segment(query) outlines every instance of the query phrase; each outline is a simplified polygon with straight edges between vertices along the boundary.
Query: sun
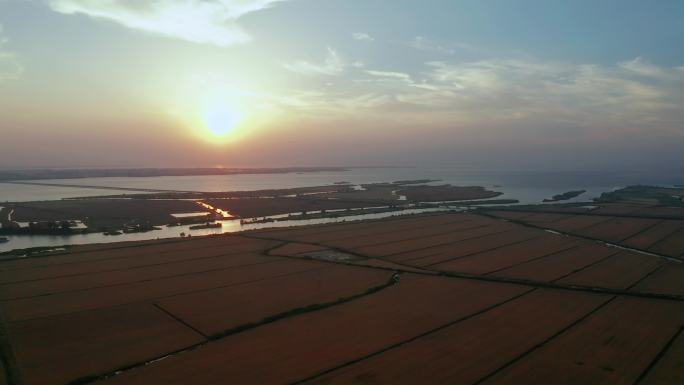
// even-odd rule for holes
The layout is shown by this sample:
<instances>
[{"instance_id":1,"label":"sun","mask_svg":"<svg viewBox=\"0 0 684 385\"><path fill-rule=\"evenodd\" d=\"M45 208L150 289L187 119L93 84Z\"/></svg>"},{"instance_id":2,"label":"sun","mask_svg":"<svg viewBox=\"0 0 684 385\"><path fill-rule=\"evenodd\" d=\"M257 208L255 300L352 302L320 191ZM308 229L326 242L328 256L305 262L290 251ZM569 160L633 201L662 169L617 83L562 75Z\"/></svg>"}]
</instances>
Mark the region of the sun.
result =
<instances>
[{"instance_id":1,"label":"sun","mask_svg":"<svg viewBox=\"0 0 684 385\"><path fill-rule=\"evenodd\" d=\"M210 106L204 113L203 120L204 124L210 135L217 139L224 139L230 136L234 131L241 119L241 115L237 110L237 109L228 104L221 103L217 103Z\"/></svg>"}]
</instances>

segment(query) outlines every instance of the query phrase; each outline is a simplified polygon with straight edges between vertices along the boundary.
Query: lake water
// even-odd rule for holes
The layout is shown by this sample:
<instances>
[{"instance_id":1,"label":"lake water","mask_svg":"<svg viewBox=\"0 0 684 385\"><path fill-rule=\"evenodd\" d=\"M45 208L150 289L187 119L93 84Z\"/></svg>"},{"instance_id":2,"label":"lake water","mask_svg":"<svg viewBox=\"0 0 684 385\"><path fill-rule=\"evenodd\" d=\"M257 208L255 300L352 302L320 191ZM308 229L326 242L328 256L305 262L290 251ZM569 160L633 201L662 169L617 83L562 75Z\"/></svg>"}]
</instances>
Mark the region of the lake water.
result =
<instances>
[{"instance_id":1,"label":"lake water","mask_svg":"<svg viewBox=\"0 0 684 385\"><path fill-rule=\"evenodd\" d=\"M684 184L684 172L564 172L480 170L462 167L415 167L411 168L355 168L348 171L276 174L148 177L122 177L42 180L37 182L48 183L120 188L174 190L211 192L224 191L246 191L326 185L338 182L349 182L355 184L422 179L439 179L441 183L464 186L469 185L481 186L505 193L500 198L518 199L522 204L537 203L556 194L574 190L585 189L586 193L568 201L588 201L607 191L634 184L668 185ZM322 220L291 221L262 224L240 225L239 221L223 221L223 229L190 230L183 227L175 227L149 233L127 234L115 237L98 234L91 234L68 236L12 236L9 243L0 244L0 251L28 247L138 240L177 237L182 232L198 235L239 231L252 228L298 225L339 221L344 219L327 218ZM0 183L0 202L48 200L118 194L131 192L88 188L23 185ZM345 218L349 220L383 217L398 214L396 212Z\"/></svg>"},{"instance_id":2,"label":"lake water","mask_svg":"<svg viewBox=\"0 0 684 385\"><path fill-rule=\"evenodd\" d=\"M605 191L633 184L656 184L661 185L684 184L684 171L679 173L629 172L595 172L497 171L458 167L416 167L412 168L355 168L348 171L304 173L198 176L138 177L119 177L45 180L37 181L44 183L110 187L117 188L175 190L211 192L224 191L244 191L315 186L345 181L357 184L413 179L436 179L455 185L478 185L504 192L504 198L515 198L524 203L536 203L555 194L577 189L586 189L587 193L577 198L581 200L590 199ZM88 188L23 185L0 183L0 202L15 201L31 201L120 194L132 192Z\"/></svg>"}]
</instances>

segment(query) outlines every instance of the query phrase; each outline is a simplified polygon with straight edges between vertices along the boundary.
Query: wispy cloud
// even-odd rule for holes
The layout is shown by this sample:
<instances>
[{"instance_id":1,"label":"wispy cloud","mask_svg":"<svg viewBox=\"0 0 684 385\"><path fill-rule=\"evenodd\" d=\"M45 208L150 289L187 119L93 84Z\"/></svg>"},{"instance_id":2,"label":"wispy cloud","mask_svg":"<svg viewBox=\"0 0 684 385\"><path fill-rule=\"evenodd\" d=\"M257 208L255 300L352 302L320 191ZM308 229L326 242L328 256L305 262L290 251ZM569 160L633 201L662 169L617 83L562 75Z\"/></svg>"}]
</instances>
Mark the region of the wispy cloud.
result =
<instances>
[{"instance_id":1,"label":"wispy cloud","mask_svg":"<svg viewBox=\"0 0 684 385\"><path fill-rule=\"evenodd\" d=\"M428 105L444 105L478 114L493 116L543 117L553 120L564 120L582 123L610 122L629 125L645 123L663 122L676 116L680 120L684 114L677 106L684 102L684 73L674 68L661 67L650 64L640 58L612 66L582 65L526 60L491 60L463 63L430 62L425 75L435 90L421 93L409 92L402 96L404 101Z\"/></svg>"},{"instance_id":2,"label":"wispy cloud","mask_svg":"<svg viewBox=\"0 0 684 385\"><path fill-rule=\"evenodd\" d=\"M375 38L374 38L368 34L363 32L356 32L352 34L353 38L360 41L372 42L375 41Z\"/></svg>"},{"instance_id":3,"label":"wispy cloud","mask_svg":"<svg viewBox=\"0 0 684 385\"><path fill-rule=\"evenodd\" d=\"M416 36L403 44L407 46L420 51L431 53L435 53L443 55L450 56L458 53L462 53L466 52L470 54L475 54L479 56L491 56L497 54L484 47L471 45L466 43L449 41L450 42L442 42L421 36Z\"/></svg>"},{"instance_id":4,"label":"wispy cloud","mask_svg":"<svg viewBox=\"0 0 684 385\"><path fill-rule=\"evenodd\" d=\"M65 14L83 14L94 18L110 20L129 28L197 43L227 46L246 42L250 40L250 35L237 24L237 20L243 16L269 7L276 3L285 0L48 0L48 4L54 11Z\"/></svg>"},{"instance_id":5,"label":"wispy cloud","mask_svg":"<svg viewBox=\"0 0 684 385\"><path fill-rule=\"evenodd\" d=\"M434 52L451 55L455 53L455 50L453 48L442 45L432 41L424 37L420 36L417 36L407 42L408 46L418 50L430 52Z\"/></svg>"},{"instance_id":6,"label":"wispy cloud","mask_svg":"<svg viewBox=\"0 0 684 385\"><path fill-rule=\"evenodd\" d=\"M407 81L411 82L411 77L409 74L401 72L389 71L388 71L367 70L366 73L370 75L382 78L387 78L398 79Z\"/></svg>"},{"instance_id":7,"label":"wispy cloud","mask_svg":"<svg viewBox=\"0 0 684 385\"><path fill-rule=\"evenodd\" d=\"M610 65L581 65L537 60L497 59L467 62L427 62L423 70L412 73L375 69L347 73L348 82L340 83L332 90L312 94L304 92L294 93L300 110L308 109L313 113L337 114L348 117L350 112L366 111L364 116L392 117L403 122L424 122L427 111L431 122L452 123L503 124L514 123L553 127L586 127L588 131L623 133L630 130L645 132L668 132L682 134L681 123L684 119L684 68L658 66L640 58Z\"/></svg>"},{"instance_id":8,"label":"wispy cloud","mask_svg":"<svg viewBox=\"0 0 684 385\"><path fill-rule=\"evenodd\" d=\"M8 39L4 37L2 24L0 27L0 82L11 79L16 79L23 73L23 67L19 59L15 53L7 49L6 46L8 42Z\"/></svg>"},{"instance_id":9,"label":"wispy cloud","mask_svg":"<svg viewBox=\"0 0 684 385\"><path fill-rule=\"evenodd\" d=\"M285 68L291 71L305 75L323 75L334 76L342 74L347 66L347 65L333 48L329 47L327 49L325 60L321 63L313 63L306 61L298 61L294 63L284 64Z\"/></svg>"}]
</instances>

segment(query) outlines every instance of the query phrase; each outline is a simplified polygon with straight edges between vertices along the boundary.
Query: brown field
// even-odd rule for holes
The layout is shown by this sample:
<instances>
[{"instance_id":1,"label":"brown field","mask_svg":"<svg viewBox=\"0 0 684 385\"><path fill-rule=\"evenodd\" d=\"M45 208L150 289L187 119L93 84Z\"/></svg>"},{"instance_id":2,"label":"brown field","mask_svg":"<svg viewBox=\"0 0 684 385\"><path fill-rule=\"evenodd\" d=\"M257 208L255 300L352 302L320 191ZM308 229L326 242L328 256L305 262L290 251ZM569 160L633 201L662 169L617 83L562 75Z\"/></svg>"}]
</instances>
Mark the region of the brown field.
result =
<instances>
[{"instance_id":1,"label":"brown field","mask_svg":"<svg viewBox=\"0 0 684 385\"><path fill-rule=\"evenodd\" d=\"M284 229L275 229L257 230L252 233L265 239L275 239L281 241L304 242L302 243L323 242L341 238L367 236L370 234L379 234L393 233L401 231L410 231L427 227L435 227L451 223L472 221L472 216L437 215L439 216L430 215L432 216L403 217L399 217L390 221L380 221L358 222L343 223L315 226L307 226L300 228Z\"/></svg>"},{"instance_id":2,"label":"brown field","mask_svg":"<svg viewBox=\"0 0 684 385\"><path fill-rule=\"evenodd\" d=\"M633 204L601 204L600 207L591 212L602 215L630 215L637 212L643 210L646 206L647 210L651 207L651 205Z\"/></svg>"},{"instance_id":3,"label":"brown field","mask_svg":"<svg viewBox=\"0 0 684 385\"><path fill-rule=\"evenodd\" d=\"M681 229L666 237L649 248L648 250L651 251L674 257L680 257L684 255L684 229Z\"/></svg>"},{"instance_id":4,"label":"brown field","mask_svg":"<svg viewBox=\"0 0 684 385\"><path fill-rule=\"evenodd\" d=\"M210 242L208 246L195 243L185 245L171 244L160 247L150 248L147 253L136 250L104 250L100 255L96 252L64 256L64 263L47 264L46 262L54 262L63 258L39 258L29 261L36 262L36 266L0 271L0 284L5 284L51 278L72 276L153 266L175 262L191 261L220 256L233 257L240 254L254 252L276 244L275 242L261 241L241 242L237 241L231 242ZM181 246L191 246L196 244L197 250L190 249L186 250ZM176 246L180 250L173 250Z\"/></svg>"},{"instance_id":5,"label":"brown field","mask_svg":"<svg viewBox=\"0 0 684 385\"><path fill-rule=\"evenodd\" d=\"M75 247L62 254L0 261L0 359L9 385L124 384L272 384L304 382L322 384L413 384L417 383L556 384L634 383L639 377L645 385L681 383L682 328L684 321L684 265L658 256L633 252L571 235L563 235L471 213L394 218L374 221L252 231L241 234ZM625 239L675 250L680 239L675 224L649 219L653 227L643 230L644 221L629 222L623 217L577 215L567 218L536 211L533 225L543 228L560 225L598 231L598 236Z\"/></svg>"},{"instance_id":6,"label":"brown field","mask_svg":"<svg viewBox=\"0 0 684 385\"><path fill-rule=\"evenodd\" d=\"M608 205L602 204L601 208L591 211L591 215L571 215L566 218L553 221L533 220L538 215L558 215L551 213L536 214L528 211L514 212L513 216L507 211L487 211L487 215L498 216L508 219L515 217L514 220L526 223L538 227L621 245L667 256L678 258L684 256L684 220L664 219L672 216L672 212L679 212L681 208L655 207L648 207L641 205L636 208L628 205L629 210L623 206ZM600 215L598 213L617 215L629 215L620 217ZM544 207L545 210L556 210L552 207Z\"/></svg>"},{"instance_id":7,"label":"brown field","mask_svg":"<svg viewBox=\"0 0 684 385\"><path fill-rule=\"evenodd\" d=\"M606 258L619 252L619 250L585 243L573 248L559 252L547 257L537 259L502 270L490 274L497 276L522 279L545 282L549 282L554 281L581 270Z\"/></svg>"},{"instance_id":8,"label":"brown field","mask_svg":"<svg viewBox=\"0 0 684 385\"><path fill-rule=\"evenodd\" d=\"M680 263L674 263L670 262L663 266L653 274L637 284L633 289L635 291L663 294L674 294L684 296L684 266Z\"/></svg>"},{"instance_id":9,"label":"brown field","mask_svg":"<svg viewBox=\"0 0 684 385\"><path fill-rule=\"evenodd\" d=\"M450 263L458 263L453 260L473 254L507 246L541 237L545 235L535 231L526 229L515 229L508 232L497 234L488 235L475 239L464 241L455 246L454 250L444 254L419 259L410 261L418 266L430 266L440 270L450 270Z\"/></svg>"},{"instance_id":10,"label":"brown field","mask_svg":"<svg viewBox=\"0 0 684 385\"><path fill-rule=\"evenodd\" d=\"M639 233L659 223L661 221L656 219L634 218L615 218L590 227L576 230L572 233L591 238L604 240L613 243L619 243L623 240Z\"/></svg>"},{"instance_id":11,"label":"brown field","mask_svg":"<svg viewBox=\"0 0 684 385\"><path fill-rule=\"evenodd\" d=\"M392 221L392 223L373 223L366 226L359 224L356 226L350 226L338 225L320 233L313 233L309 232L292 234L288 233L266 233L268 237L284 240L305 242L312 243L326 243L337 240L342 241L349 241L361 238L364 240L372 240L377 237L385 236L390 237L401 238L402 234L415 235L419 233L424 234L439 234L445 232L444 228L450 226L455 228L480 226L486 222L477 217L469 216L458 216L450 215L435 223L433 217L426 217L419 221L405 220Z\"/></svg>"},{"instance_id":12,"label":"brown field","mask_svg":"<svg viewBox=\"0 0 684 385\"><path fill-rule=\"evenodd\" d=\"M524 216L524 222L537 223L555 222L566 219L571 216L566 214L548 213L536 213L528 216Z\"/></svg>"},{"instance_id":13,"label":"brown field","mask_svg":"<svg viewBox=\"0 0 684 385\"><path fill-rule=\"evenodd\" d=\"M128 268L119 270L111 270L75 275L71 275L19 282L0 286L0 300L18 299L46 295L104 287L111 287L139 282L211 271L215 270L271 263L276 260L253 253L224 255L219 256L199 259L195 258L176 262L171 262L149 266Z\"/></svg>"},{"instance_id":14,"label":"brown field","mask_svg":"<svg viewBox=\"0 0 684 385\"><path fill-rule=\"evenodd\" d=\"M561 236L551 234L511 245L507 247L497 248L492 250L470 255L448 262L434 266L439 269L477 274L487 274L532 260L548 256L576 246L573 241Z\"/></svg>"},{"instance_id":15,"label":"brown field","mask_svg":"<svg viewBox=\"0 0 684 385\"><path fill-rule=\"evenodd\" d=\"M281 256L296 256L300 254L314 251L318 251L327 249L327 246L319 246L310 244L298 243L287 243L287 244L280 246L270 250L270 255Z\"/></svg>"},{"instance_id":16,"label":"brown field","mask_svg":"<svg viewBox=\"0 0 684 385\"><path fill-rule=\"evenodd\" d=\"M419 335L502 302L527 290L523 287L495 285L433 277L408 277L402 278L397 285L365 298L321 311L292 318L240 333L204 347L113 378L108 384L149 384L153 381L169 385L178 384L212 385L222 383L229 377L233 383L255 384L290 383L310 376L391 345ZM307 330L293 335L291 330ZM469 295L476 290L477 296ZM460 306L449 306L456 303Z\"/></svg>"},{"instance_id":17,"label":"brown field","mask_svg":"<svg viewBox=\"0 0 684 385\"><path fill-rule=\"evenodd\" d=\"M343 384L472 384L519 356L593 310L611 297L549 290L537 290L493 309L359 363L339 369L307 383L323 385Z\"/></svg>"},{"instance_id":18,"label":"brown field","mask_svg":"<svg viewBox=\"0 0 684 385\"><path fill-rule=\"evenodd\" d=\"M632 384L648 366L655 356L678 330L684 321L684 304L655 300L647 300L636 298L617 298L587 319L494 376L482 384L545 384L567 385L586 384Z\"/></svg>"},{"instance_id":19,"label":"brown field","mask_svg":"<svg viewBox=\"0 0 684 385\"><path fill-rule=\"evenodd\" d=\"M645 230L644 231L624 240L622 243L630 247L645 250L649 249L652 246L659 241L681 229L684 229L684 221L668 220L663 220L663 221L652 227Z\"/></svg>"},{"instance_id":20,"label":"brown field","mask_svg":"<svg viewBox=\"0 0 684 385\"><path fill-rule=\"evenodd\" d=\"M445 255L453 256L450 253L457 251L466 251L473 243L478 245L478 240L484 237L495 235L502 235L512 230L496 226L485 226L457 232L459 233L452 233L450 238L445 242L431 244L429 242L427 246L416 248L416 243L410 244L409 248L400 249L395 246L391 249L379 247L375 247L374 251L385 252L384 257L394 261L404 262L412 264L417 264L420 259L430 256Z\"/></svg>"},{"instance_id":21,"label":"brown field","mask_svg":"<svg viewBox=\"0 0 684 385\"><path fill-rule=\"evenodd\" d=\"M684 219L684 208L680 207L649 207L647 208L641 208L637 210L632 213L634 215L639 215L657 217L663 218Z\"/></svg>"},{"instance_id":22,"label":"brown field","mask_svg":"<svg viewBox=\"0 0 684 385\"><path fill-rule=\"evenodd\" d=\"M420 249L428 247L450 244L463 238L468 239L478 236L490 234L504 230L490 227L479 226L474 228L470 227L439 234L416 238L392 240L387 239L382 242L374 243L364 247L357 247L356 250L370 256L388 256L396 254Z\"/></svg>"},{"instance_id":23,"label":"brown field","mask_svg":"<svg viewBox=\"0 0 684 385\"><path fill-rule=\"evenodd\" d=\"M435 271L422 269L400 264L383 259L373 258L363 260L359 261L351 262L351 264L361 266L373 267L377 267L385 269L392 269L397 271L408 272L412 272L426 274L431 274L438 275L439 273Z\"/></svg>"},{"instance_id":24,"label":"brown field","mask_svg":"<svg viewBox=\"0 0 684 385\"><path fill-rule=\"evenodd\" d=\"M622 251L600 262L595 265L568 276L560 280L559 283L574 285L606 287L607 288L626 289L640 280L666 262L662 259L629 252Z\"/></svg>"},{"instance_id":25,"label":"brown field","mask_svg":"<svg viewBox=\"0 0 684 385\"><path fill-rule=\"evenodd\" d=\"M240 285L236 287L228 287L175 296L157 301L158 305L182 319L206 335L211 335L240 326L261 321L268 316L313 304L329 302L362 293L368 288L380 286L388 282L393 274L389 271L348 267L332 265L324 269L311 271Z\"/></svg>"},{"instance_id":26,"label":"brown field","mask_svg":"<svg viewBox=\"0 0 684 385\"><path fill-rule=\"evenodd\" d=\"M665 350L665 355L648 371L643 379L639 384L644 385L663 385L680 384L684 383L684 357L684 338L681 327L678 335L671 340L672 344Z\"/></svg>"},{"instance_id":27,"label":"brown field","mask_svg":"<svg viewBox=\"0 0 684 385\"><path fill-rule=\"evenodd\" d=\"M321 269L326 266L317 262L300 260L302 261L277 261L261 264L255 264L206 272L119 285L99 287L81 291L58 293L47 296L30 297L5 301L3 307L6 319L12 321L30 319L93 309L167 297L184 293L211 289L244 283L261 279L266 279L309 270Z\"/></svg>"},{"instance_id":28,"label":"brown field","mask_svg":"<svg viewBox=\"0 0 684 385\"><path fill-rule=\"evenodd\" d=\"M387 229L391 231L375 232L369 233L365 229L362 233L356 232L347 232L340 234L321 236L311 236L308 242L317 243L323 243L351 250L362 249L372 254L372 247L400 242L411 241L415 239L435 239L435 243L440 236L451 235L460 231L466 231L472 229L482 228L485 224L481 222L473 221L461 222L444 224L437 226L403 229Z\"/></svg>"},{"instance_id":29,"label":"brown field","mask_svg":"<svg viewBox=\"0 0 684 385\"><path fill-rule=\"evenodd\" d=\"M488 210L487 213L496 217L512 220L521 220L524 218L534 215L534 212L518 211L509 211L499 210L501 211L493 210Z\"/></svg>"},{"instance_id":30,"label":"brown field","mask_svg":"<svg viewBox=\"0 0 684 385\"><path fill-rule=\"evenodd\" d=\"M181 324L161 310L150 304L132 304L86 312L79 312L42 319L13 323L9 325L8 332L12 339L17 362L22 374L23 383L34 385L42 384L47 385L64 384L73 379L96 373L103 372L159 356L204 341L202 336Z\"/></svg>"},{"instance_id":31,"label":"brown field","mask_svg":"<svg viewBox=\"0 0 684 385\"><path fill-rule=\"evenodd\" d=\"M547 223L542 227L547 227L553 230L562 232L573 233L581 229L587 228L612 219L613 217L576 215L574 216L568 216L568 218L551 223Z\"/></svg>"}]
</instances>

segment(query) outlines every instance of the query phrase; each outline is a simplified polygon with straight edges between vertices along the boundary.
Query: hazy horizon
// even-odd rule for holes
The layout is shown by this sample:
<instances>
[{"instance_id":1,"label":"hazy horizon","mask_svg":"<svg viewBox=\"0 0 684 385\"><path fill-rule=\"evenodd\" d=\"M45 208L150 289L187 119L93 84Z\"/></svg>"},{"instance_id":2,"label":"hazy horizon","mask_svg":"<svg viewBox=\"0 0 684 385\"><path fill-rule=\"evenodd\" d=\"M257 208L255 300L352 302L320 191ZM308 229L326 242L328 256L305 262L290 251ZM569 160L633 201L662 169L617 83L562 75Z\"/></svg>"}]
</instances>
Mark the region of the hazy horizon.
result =
<instances>
[{"instance_id":1,"label":"hazy horizon","mask_svg":"<svg viewBox=\"0 0 684 385\"><path fill-rule=\"evenodd\" d=\"M0 0L0 168L167 167L403 166L468 165L485 168L585 170L660 170L684 163L684 3L680 1L458 1L204 0Z\"/></svg>"}]
</instances>

